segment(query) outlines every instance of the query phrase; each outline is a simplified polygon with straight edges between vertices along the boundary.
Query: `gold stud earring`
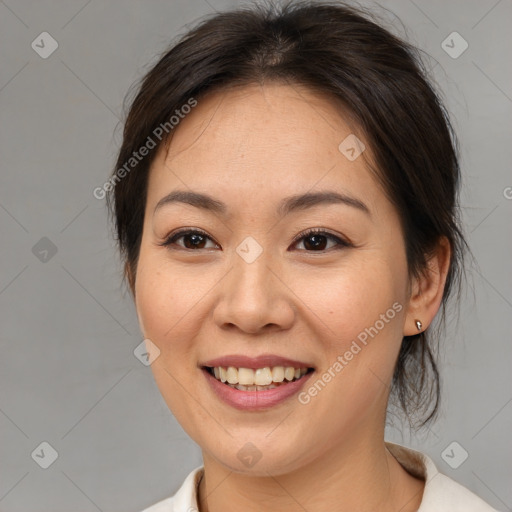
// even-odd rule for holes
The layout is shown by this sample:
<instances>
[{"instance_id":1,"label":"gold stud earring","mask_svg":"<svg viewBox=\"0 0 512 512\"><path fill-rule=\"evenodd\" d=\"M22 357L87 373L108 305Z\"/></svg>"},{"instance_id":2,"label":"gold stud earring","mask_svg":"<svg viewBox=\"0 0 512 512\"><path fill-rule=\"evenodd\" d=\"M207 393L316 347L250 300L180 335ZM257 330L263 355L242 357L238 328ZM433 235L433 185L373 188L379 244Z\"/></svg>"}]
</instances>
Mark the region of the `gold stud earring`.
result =
<instances>
[{"instance_id":1,"label":"gold stud earring","mask_svg":"<svg viewBox=\"0 0 512 512\"><path fill-rule=\"evenodd\" d=\"M420 320L415 320L416 328L417 326L418 331L421 331L422 329L422 324Z\"/></svg>"}]
</instances>

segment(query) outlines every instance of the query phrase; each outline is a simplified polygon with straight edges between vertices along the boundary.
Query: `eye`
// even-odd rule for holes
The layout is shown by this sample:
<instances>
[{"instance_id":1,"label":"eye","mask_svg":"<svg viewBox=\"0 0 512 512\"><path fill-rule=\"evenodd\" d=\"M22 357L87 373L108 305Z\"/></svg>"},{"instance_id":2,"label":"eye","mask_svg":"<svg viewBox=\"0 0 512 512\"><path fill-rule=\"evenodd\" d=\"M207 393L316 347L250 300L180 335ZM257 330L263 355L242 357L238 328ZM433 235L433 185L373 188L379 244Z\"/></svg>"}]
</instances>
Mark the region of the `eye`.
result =
<instances>
[{"instance_id":1,"label":"eye","mask_svg":"<svg viewBox=\"0 0 512 512\"><path fill-rule=\"evenodd\" d=\"M213 247L207 247L207 240L212 241L214 245L213 248L218 247L218 245L203 231L195 229L194 230L184 229L172 234L163 242L157 245L164 246L179 245L178 246L183 248L192 250L201 249L208 249ZM179 243L180 244L175 243L182 238L183 240L183 244Z\"/></svg>"},{"instance_id":2,"label":"eye","mask_svg":"<svg viewBox=\"0 0 512 512\"><path fill-rule=\"evenodd\" d=\"M166 237L166 240L158 245L167 247L174 245L191 250L218 248L219 246L206 232L196 229L183 229ZM350 243L322 229L315 228L307 231L295 239L292 245L297 245L301 242L305 250L309 252L321 252L327 250L332 249L333 247L328 247L329 242L334 242L334 249L338 249L351 246ZM212 242L213 246L207 247L208 241ZM182 243L177 243L180 239L184 239Z\"/></svg>"},{"instance_id":3,"label":"eye","mask_svg":"<svg viewBox=\"0 0 512 512\"><path fill-rule=\"evenodd\" d=\"M332 246L327 248L329 241L334 242L334 250L351 246L351 244L337 236L318 228L308 230L306 233L302 233L299 238L294 239L294 245L297 245L300 241L303 245L305 250L309 252L321 252L332 248Z\"/></svg>"}]
</instances>

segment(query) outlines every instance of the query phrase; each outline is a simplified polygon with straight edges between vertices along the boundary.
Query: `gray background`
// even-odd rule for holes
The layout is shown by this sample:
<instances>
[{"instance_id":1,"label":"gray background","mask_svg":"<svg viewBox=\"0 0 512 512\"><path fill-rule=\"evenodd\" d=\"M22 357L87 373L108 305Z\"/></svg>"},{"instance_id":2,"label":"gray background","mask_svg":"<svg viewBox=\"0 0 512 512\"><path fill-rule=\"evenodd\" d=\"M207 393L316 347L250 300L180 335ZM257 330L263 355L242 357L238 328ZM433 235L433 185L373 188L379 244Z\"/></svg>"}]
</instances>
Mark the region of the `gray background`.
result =
<instances>
[{"instance_id":1,"label":"gray background","mask_svg":"<svg viewBox=\"0 0 512 512\"><path fill-rule=\"evenodd\" d=\"M134 1L26 1L0 0L0 123L1 184L0 189L1 263L0 286L1 383L0 410L0 511L137 511L173 493L190 470L201 463L200 452L173 418L155 386L150 369L139 362L132 352L142 340L131 298L120 286L120 268L107 225L104 201L93 198L92 189L102 185L110 172L120 140L123 98L128 89L169 42L200 16L238 4L223 0ZM389 427L388 439L424 449L445 473L473 490L499 510L512 510L510 430L512 421L510 318L512 311L511 280L511 158L512 90L510 69L512 5L510 0L461 1L391 0L380 3L393 13L378 10L396 33L406 36L430 55L429 64L447 102L461 141L464 182L462 205L467 234L479 267L472 269L469 291L461 304L461 323L451 325L444 345L441 368L444 379L444 399L441 419L425 432L411 437ZM455 30L470 44L459 58L451 58L440 44ZM45 60L30 45L45 30L60 46ZM59 454L48 470L35 463L50 455L49 448L39 459L30 455L46 440ZM441 454L454 441L458 442L451 459L461 459L465 449L470 457L455 470ZM403 20L405 30L391 13Z\"/></svg>"}]
</instances>

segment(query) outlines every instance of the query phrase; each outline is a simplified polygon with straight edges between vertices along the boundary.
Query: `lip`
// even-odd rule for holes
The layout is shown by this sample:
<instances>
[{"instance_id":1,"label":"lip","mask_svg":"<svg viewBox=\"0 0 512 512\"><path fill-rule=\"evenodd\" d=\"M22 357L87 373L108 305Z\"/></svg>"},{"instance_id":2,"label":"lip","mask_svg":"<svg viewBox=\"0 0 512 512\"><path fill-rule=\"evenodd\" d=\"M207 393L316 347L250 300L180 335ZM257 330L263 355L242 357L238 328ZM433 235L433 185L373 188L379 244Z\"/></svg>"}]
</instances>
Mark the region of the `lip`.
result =
<instances>
[{"instance_id":1,"label":"lip","mask_svg":"<svg viewBox=\"0 0 512 512\"><path fill-rule=\"evenodd\" d=\"M314 368L311 364L271 354L266 354L255 357L251 357L243 355L228 355L207 361L198 365L202 367L206 366L211 367L226 367L230 366L238 368L248 368L255 369L267 367L284 366L299 368Z\"/></svg>"},{"instance_id":2,"label":"lip","mask_svg":"<svg viewBox=\"0 0 512 512\"><path fill-rule=\"evenodd\" d=\"M233 388L218 380L208 372L206 368L200 368L214 394L218 397L225 403L237 409L247 411L259 411L275 407L299 392L313 374L315 372L309 372L297 380L284 384L272 389L261 391L244 391ZM251 366L242 366L246 368Z\"/></svg>"}]
</instances>

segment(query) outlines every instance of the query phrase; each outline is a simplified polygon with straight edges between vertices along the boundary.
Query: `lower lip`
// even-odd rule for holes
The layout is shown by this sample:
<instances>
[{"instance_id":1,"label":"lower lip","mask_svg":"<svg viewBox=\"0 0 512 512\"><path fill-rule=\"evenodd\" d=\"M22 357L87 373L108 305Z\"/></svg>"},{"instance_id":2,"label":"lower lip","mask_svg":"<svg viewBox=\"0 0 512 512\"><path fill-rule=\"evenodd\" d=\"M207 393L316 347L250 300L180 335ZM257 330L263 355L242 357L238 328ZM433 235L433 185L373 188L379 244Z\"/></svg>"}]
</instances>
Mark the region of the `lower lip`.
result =
<instances>
[{"instance_id":1,"label":"lower lip","mask_svg":"<svg viewBox=\"0 0 512 512\"><path fill-rule=\"evenodd\" d=\"M311 372L306 374L298 380L284 384L272 389L261 391L247 391L239 390L219 381L206 370L202 369L208 383L215 394L227 404L238 409L245 410L261 410L270 408L279 404L298 393L314 372Z\"/></svg>"}]
</instances>

